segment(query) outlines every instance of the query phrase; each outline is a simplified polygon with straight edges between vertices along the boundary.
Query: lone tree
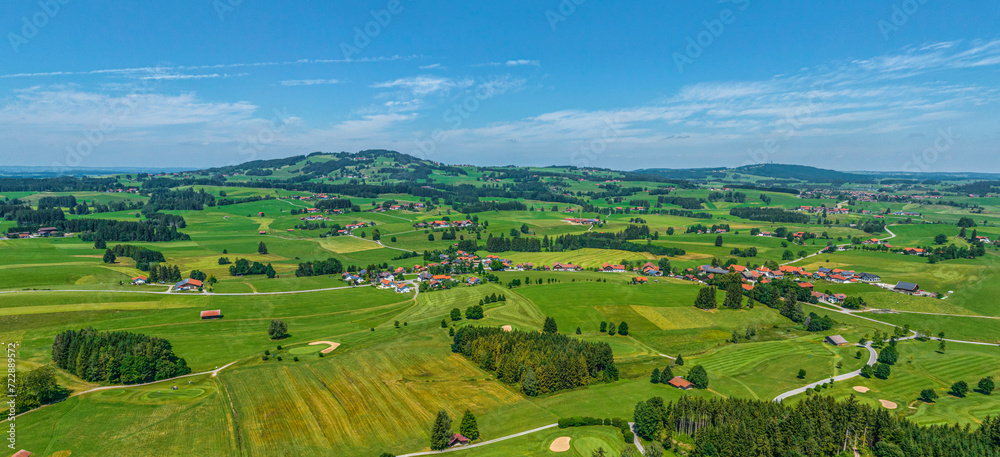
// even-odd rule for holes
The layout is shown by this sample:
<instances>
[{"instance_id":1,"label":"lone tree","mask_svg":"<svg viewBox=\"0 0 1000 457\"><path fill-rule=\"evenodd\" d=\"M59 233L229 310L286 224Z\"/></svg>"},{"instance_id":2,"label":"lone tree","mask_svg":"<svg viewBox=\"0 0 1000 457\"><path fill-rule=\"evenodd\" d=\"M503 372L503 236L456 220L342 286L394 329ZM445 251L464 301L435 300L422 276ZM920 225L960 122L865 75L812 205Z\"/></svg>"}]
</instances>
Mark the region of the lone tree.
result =
<instances>
[{"instance_id":1,"label":"lone tree","mask_svg":"<svg viewBox=\"0 0 1000 457\"><path fill-rule=\"evenodd\" d=\"M551 333L553 334L558 332L557 324L553 317L546 317L543 327L543 333Z\"/></svg>"},{"instance_id":2,"label":"lone tree","mask_svg":"<svg viewBox=\"0 0 1000 457\"><path fill-rule=\"evenodd\" d=\"M804 369L800 369L798 372L798 376L797 374L798 379L804 379L806 376L806 372Z\"/></svg>"},{"instance_id":3,"label":"lone tree","mask_svg":"<svg viewBox=\"0 0 1000 457\"><path fill-rule=\"evenodd\" d=\"M926 403L932 403L938 398L938 394L932 389L923 389L917 399Z\"/></svg>"},{"instance_id":4,"label":"lone tree","mask_svg":"<svg viewBox=\"0 0 1000 457\"><path fill-rule=\"evenodd\" d=\"M115 263L116 259L116 256L109 248L105 253L103 257L103 262L108 264Z\"/></svg>"},{"instance_id":5,"label":"lone tree","mask_svg":"<svg viewBox=\"0 0 1000 457\"><path fill-rule=\"evenodd\" d=\"M693 384L696 388L703 389L707 388L709 384L709 378L707 372L701 365L697 365L689 372L687 380Z\"/></svg>"},{"instance_id":6,"label":"lone tree","mask_svg":"<svg viewBox=\"0 0 1000 457\"><path fill-rule=\"evenodd\" d=\"M623 336L628 336L629 332L629 328L627 323L626 322L622 322L621 324L620 322L618 329L618 333Z\"/></svg>"},{"instance_id":7,"label":"lone tree","mask_svg":"<svg viewBox=\"0 0 1000 457\"><path fill-rule=\"evenodd\" d=\"M723 246L723 238L720 234L716 239L715 242L715 246L719 247Z\"/></svg>"},{"instance_id":8,"label":"lone tree","mask_svg":"<svg viewBox=\"0 0 1000 457\"><path fill-rule=\"evenodd\" d=\"M288 336L287 331L287 326L281 319L275 319L271 320L268 331L269 336L272 340L276 340L285 338Z\"/></svg>"},{"instance_id":9,"label":"lone tree","mask_svg":"<svg viewBox=\"0 0 1000 457\"><path fill-rule=\"evenodd\" d=\"M935 244L942 245L946 243L948 239L947 235L943 234L939 234L935 236L934 240Z\"/></svg>"},{"instance_id":10,"label":"lone tree","mask_svg":"<svg viewBox=\"0 0 1000 457\"><path fill-rule=\"evenodd\" d=\"M981 379L978 384L978 388L980 392L986 395L991 395L995 388L995 384L992 376L988 376Z\"/></svg>"},{"instance_id":11,"label":"lone tree","mask_svg":"<svg viewBox=\"0 0 1000 457\"><path fill-rule=\"evenodd\" d=\"M958 381L952 385L951 389L949 393L957 397L965 397L969 389L968 384L964 381Z\"/></svg>"},{"instance_id":12,"label":"lone tree","mask_svg":"<svg viewBox=\"0 0 1000 457\"><path fill-rule=\"evenodd\" d=\"M740 283L733 280L727 289L724 301L724 306L729 309L733 309L737 310L742 308L743 304L743 298L742 287Z\"/></svg>"},{"instance_id":13,"label":"lone tree","mask_svg":"<svg viewBox=\"0 0 1000 457\"><path fill-rule=\"evenodd\" d=\"M437 415L431 431L430 446L432 450L442 450L446 448L452 435L451 429L452 423L450 416L442 409Z\"/></svg>"},{"instance_id":14,"label":"lone tree","mask_svg":"<svg viewBox=\"0 0 1000 457\"><path fill-rule=\"evenodd\" d=\"M668 364L660 373L660 383L665 384L675 377L670 366Z\"/></svg>"},{"instance_id":15,"label":"lone tree","mask_svg":"<svg viewBox=\"0 0 1000 457\"><path fill-rule=\"evenodd\" d=\"M890 365L883 363L876 363L874 370L874 373L876 377L884 380L888 378L891 374L891 369Z\"/></svg>"},{"instance_id":16,"label":"lone tree","mask_svg":"<svg viewBox=\"0 0 1000 457\"><path fill-rule=\"evenodd\" d=\"M461 320L461 310L458 308L453 308L450 313L450 317L452 321L457 321Z\"/></svg>"},{"instance_id":17,"label":"lone tree","mask_svg":"<svg viewBox=\"0 0 1000 457\"><path fill-rule=\"evenodd\" d=\"M898 359L898 352L895 346L890 345L882 349L879 354L878 358L878 362L884 363L890 365L894 365Z\"/></svg>"},{"instance_id":18,"label":"lone tree","mask_svg":"<svg viewBox=\"0 0 1000 457\"><path fill-rule=\"evenodd\" d=\"M677 358L676 356L675 364L678 366L682 366L684 365L684 361L681 354L678 354Z\"/></svg>"},{"instance_id":19,"label":"lone tree","mask_svg":"<svg viewBox=\"0 0 1000 457\"><path fill-rule=\"evenodd\" d=\"M262 255L264 255L268 254L268 250L265 243L263 241L259 243L258 249L258 253Z\"/></svg>"},{"instance_id":20,"label":"lone tree","mask_svg":"<svg viewBox=\"0 0 1000 457\"><path fill-rule=\"evenodd\" d=\"M479 438L479 432L476 418L470 410L466 410L461 421L459 433L471 440L475 440Z\"/></svg>"},{"instance_id":21,"label":"lone tree","mask_svg":"<svg viewBox=\"0 0 1000 457\"><path fill-rule=\"evenodd\" d=\"M660 383L661 379L661 376L659 368L654 368L651 375L650 380L651 383L655 384Z\"/></svg>"}]
</instances>

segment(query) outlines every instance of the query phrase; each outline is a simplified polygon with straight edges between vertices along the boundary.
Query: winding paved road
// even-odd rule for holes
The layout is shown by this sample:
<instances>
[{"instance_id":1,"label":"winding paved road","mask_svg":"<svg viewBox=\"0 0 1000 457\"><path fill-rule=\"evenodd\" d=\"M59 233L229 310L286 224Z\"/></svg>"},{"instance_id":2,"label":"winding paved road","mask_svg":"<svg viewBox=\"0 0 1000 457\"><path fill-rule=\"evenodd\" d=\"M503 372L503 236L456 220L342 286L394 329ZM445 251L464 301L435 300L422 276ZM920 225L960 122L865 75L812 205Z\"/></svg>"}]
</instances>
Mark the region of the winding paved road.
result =
<instances>
[{"instance_id":1,"label":"winding paved road","mask_svg":"<svg viewBox=\"0 0 1000 457\"><path fill-rule=\"evenodd\" d=\"M803 393L808 389L816 387L825 384L830 383L831 379L828 378L823 380L795 389L783 393L774 398L774 402L780 402L787 398ZM872 347L869 341L864 347L869 351L869 358L866 365L874 365L877 359L878 354ZM832 378L835 381L840 381L856 377L861 374L861 369L851 372L836 376Z\"/></svg>"}]
</instances>

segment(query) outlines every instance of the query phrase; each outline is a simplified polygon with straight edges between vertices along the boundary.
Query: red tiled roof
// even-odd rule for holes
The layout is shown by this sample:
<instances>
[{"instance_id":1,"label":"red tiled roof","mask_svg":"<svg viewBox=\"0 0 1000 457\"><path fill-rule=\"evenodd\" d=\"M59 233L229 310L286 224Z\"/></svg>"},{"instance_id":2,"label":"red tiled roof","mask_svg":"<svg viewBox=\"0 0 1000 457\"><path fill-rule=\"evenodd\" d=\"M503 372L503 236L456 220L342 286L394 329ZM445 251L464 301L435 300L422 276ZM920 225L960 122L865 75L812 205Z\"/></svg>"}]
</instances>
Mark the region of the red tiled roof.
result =
<instances>
[{"instance_id":1,"label":"red tiled roof","mask_svg":"<svg viewBox=\"0 0 1000 457\"><path fill-rule=\"evenodd\" d=\"M687 388L693 386L692 383L678 376L671 379L668 383L673 386L679 388Z\"/></svg>"},{"instance_id":2,"label":"red tiled roof","mask_svg":"<svg viewBox=\"0 0 1000 457\"><path fill-rule=\"evenodd\" d=\"M202 318L209 317L216 317L221 315L221 310L208 310L204 311L201 311L200 315Z\"/></svg>"}]
</instances>

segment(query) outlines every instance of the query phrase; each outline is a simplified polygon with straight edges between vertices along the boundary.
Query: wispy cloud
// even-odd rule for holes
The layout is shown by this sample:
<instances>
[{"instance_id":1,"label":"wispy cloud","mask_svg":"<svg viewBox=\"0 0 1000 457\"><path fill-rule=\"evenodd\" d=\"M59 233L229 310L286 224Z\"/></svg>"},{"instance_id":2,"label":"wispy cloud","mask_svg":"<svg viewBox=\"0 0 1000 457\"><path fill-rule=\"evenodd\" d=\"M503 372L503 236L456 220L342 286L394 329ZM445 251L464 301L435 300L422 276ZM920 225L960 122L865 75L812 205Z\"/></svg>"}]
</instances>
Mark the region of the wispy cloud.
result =
<instances>
[{"instance_id":1,"label":"wispy cloud","mask_svg":"<svg viewBox=\"0 0 1000 457\"><path fill-rule=\"evenodd\" d=\"M285 86L302 86L325 85L338 84L341 82L336 79L308 79L304 80L284 80L279 82L280 85Z\"/></svg>"},{"instance_id":2,"label":"wispy cloud","mask_svg":"<svg viewBox=\"0 0 1000 457\"><path fill-rule=\"evenodd\" d=\"M433 63L435 64L431 64L419 66L419 69L424 70L434 69L438 69L442 68L441 64L439 63Z\"/></svg>"},{"instance_id":3,"label":"wispy cloud","mask_svg":"<svg viewBox=\"0 0 1000 457\"><path fill-rule=\"evenodd\" d=\"M457 80L450 78L424 75L420 76L401 78L391 81L381 82L373 84L370 87L377 88L388 89L395 88L407 90L416 96L424 96L432 94L445 92L454 88L470 87L474 82L469 78Z\"/></svg>"},{"instance_id":4,"label":"wispy cloud","mask_svg":"<svg viewBox=\"0 0 1000 457\"><path fill-rule=\"evenodd\" d=\"M520 59L515 60L499 61L490 62L481 64L476 64L472 66L477 67L497 67L504 66L508 67L527 66L540 66L540 62L538 60Z\"/></svg>"},{"instance_id":5,"label":"wispy cloud","mask_svg":"<svg viewBox=\"0 0 1000 457\"><path fill-rule=\"evenodd\" d=\"M230 63L199 65L173 66L157 66L101 69L77 71L62 71L1 74L0 78L27 78L69 76L78 76L112 74L139 74L158 73L175 71L191 71L236 68L244 68L320 64L355 63L376 62L386 62L419 59L420 55L393 55L391 56L379 56L354 59L301 59L289 61L268 61L244 63Z\"/></svg>"}]
</instances>

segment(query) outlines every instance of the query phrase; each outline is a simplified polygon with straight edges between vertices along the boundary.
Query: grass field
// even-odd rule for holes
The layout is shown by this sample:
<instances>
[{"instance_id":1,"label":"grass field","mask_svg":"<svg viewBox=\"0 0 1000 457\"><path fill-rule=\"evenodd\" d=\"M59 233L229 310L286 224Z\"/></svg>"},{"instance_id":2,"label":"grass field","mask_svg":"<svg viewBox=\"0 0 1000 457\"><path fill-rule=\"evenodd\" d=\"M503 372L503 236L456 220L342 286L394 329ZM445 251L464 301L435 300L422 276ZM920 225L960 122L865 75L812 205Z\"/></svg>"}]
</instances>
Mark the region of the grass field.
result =
<instances>
[{"instance_id":1,"label":"grass field","mask_svg":"<svg viewBox=\"0 0 1000 457\"><path fill-rule=\"evenodd\" d=\"M1000 340L1000 321L981 316L1000 316L995 297L1000 296L1000 257L992 246L985 258L928 263L926 258L854 250L816 256L794 263L811 271L823 266L878 273L884 282L912 281L924 289L949 294L947 299L911 297L864 284L816 283L816 290L863 297L871 308L893 308L902 313L845 315L828 306L803 306L838 322L829 332L811 333L769 308L700 310L693 306L701 284L659 277L644 285L630 285L631 273L520 271L494 272L500 282L408 294L363 287L296 293L291 292L344 287L338 276L295 277L298 263L334 258L356 268L426 265L423 256L397 260L404 251L445 250L462 240L477 239L476 231L457 231L457 240L442 240L442 230L413 229L415 221L479 218L481 240L527 229L520 236L549 237L593 231L618 232L633 224L646 224L658 237L649 244L685 249L686 254L668 258L678 270L729 259L733 248L757 247L758 257L736 259L741 266L781 260L785 250L817 252L828 240L819 238L800 245L776 238L750 237L750 229L825 232L831 241L870 236L852 225L855 215L831 224L772 224L729 216L736 203L706 200L703 210L711 219L639 213L587 214L605 221L598 228L564 223L575 204L524 201L533 211L489 211L466 216L437 201L432 211L368 212L373 201L432 202L431 198L390 194L350 199L365 212L331 215L326 227L306 231L291 210L309 207L316 201L269 200L170 213L184 216L191 240L165 243L129 243L158 250L186 276L196 269L218 278L210 293L162 294L166 286L129 286L130 278L141 273L129 258L105 265L101 251L77 238L0 240L0 339L20 342L19 370L50 364L52 339L58 332L85 327L134 332L165 338L197 373L237 361L215 377L200 375L170 383L95 392L75 397L18 418L19 446L43 456L119 455L124 456L189 454L231 456L330 455L359 456L427 450L430 424L438 410L446 409L456 422L467 408L476 414L484 440L554 423L562 416L631 417L636 403L657 395L670 402L684 395L770 399L784 391L860 368L868 355L854 346L836 347L821 342L826 335L841 334L850 341L898 325L958 339L991 342ZM540 331L547 316L555 319L561 334L611 345L622 379L536 397L523 396L517 387L504 385L450 350L449 328L473 325ZM943 394L952 382L1000 375L1000 348L950 343L944 354L936 353L937 343L909 341L899 344L901 356L889 380L855 378L822 391L844 399L852 394L875 406L881 398L899 403L897 413L922 424L975 423L1000 409L1000 397L973 393L962 399ZM627 446L618 431L606 426L540 432L457 454L461 456L589 457L598 446L615 455ZM655 263L661 258L645 252L583 249L558 252L493 252L516 263L574 263L590 269L606 262ZM959 246L954 222L966 212L953 206L911 205L936 224L895 224L895 246L929 245L939 232ZM710 389L685 392L648 381L652 369L666 367L678 353L688 362L673 371L682 376L699 363L709 372ZM279 277L232 277L219 257L272 263ZM230 197L310 195L304 192L246 187L193 186ZM485 319L451 321L449 311L474 305L489 294L503 294L507 300L485 305ZM484 171L465 166L468 175L433 172L434 179L454 185L485 186ZM802 199L788 193L764 192L773 200L766 206L835 205L833 199ZM996 238L1000 202L987 203L978 232ZM544 176L546 182L570 192L594 192L596 183ZM643 191L630 196L591 199L595 207L617 208L632 199L657 200ZM687 226L731 224L719 247L714 234L686 234ZM391 182L378 168L395 166L390 162L359 164L354 172L371 175L370 182ZM332 226L359 222L375 223L348 236L324 237ZM98 386L59 370L57 381L77 392ZM143 196L74 192L86 201L140 200ZM271 318L287 323L290 337L273 342L266 333ZM598 330L601 322L628 323L629 335L611 336ZM915 401L920 389L933 387L943 396L933 405ZM704 187L674 190L672 195L707 199L712 191ZM571 436L571 450L560 455L547 450L553 439ZM68 217L137 220L134 211ZM322 358L312 341L337 341L342 346ZM731 343L733 330L742 334L749 326L758 332L754 339ZM220 308L223 319L202 322L198 311ZM855 205L880 212L903 205L878 202ZM50 193L5 193L33 202ZM283 167L272 176L292 179L300 174ZM756 192L749 192L747 206L765 206ZM331 176L315 182L351 182L349 178ZM503 285L515 278L526 283L510 290ZM873 389L864 395L850 389L857 384ZM268 254L257 254L260 242L267 243ZM371 240L377 228L384 246Z\"/></svg>"}]
</instances>

